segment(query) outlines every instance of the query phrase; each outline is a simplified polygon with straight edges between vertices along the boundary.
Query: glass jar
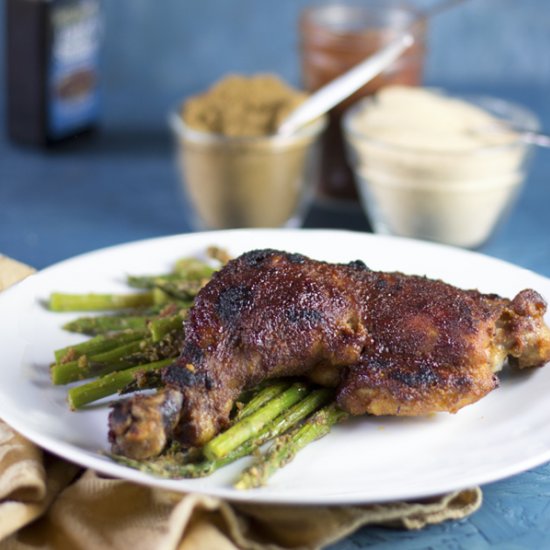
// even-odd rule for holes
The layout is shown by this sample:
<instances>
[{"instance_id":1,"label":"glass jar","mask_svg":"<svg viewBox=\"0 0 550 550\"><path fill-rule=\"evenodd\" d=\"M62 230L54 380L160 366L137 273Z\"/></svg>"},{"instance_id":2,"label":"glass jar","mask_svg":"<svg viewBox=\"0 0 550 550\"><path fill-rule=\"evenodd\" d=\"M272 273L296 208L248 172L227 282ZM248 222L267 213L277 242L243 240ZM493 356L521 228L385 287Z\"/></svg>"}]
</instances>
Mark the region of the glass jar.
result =
<instances>
[{"instance_id":1,"label":"glass jar","mask_svg":"<svg viewBox=\"0 0 550 550\"><path fill-rule=\"evenodd\" d=\"M524 107L496 97L449 95L440 90L428 90L435 101L452 100L457 106L435 103L434 111L447 129L443 132L441 126L425 125L421 117L398 126L399 134L391 130L398 118L393 116L398 108L395 102L386 109L386 118L378 111L376 131L371 132L365 124L364 114L375 108L378 98L365 98L348 110L343 118L343 126L363 205L375 232L431 241L468 248L479 248L487 242L510 212L527 178L534 146L525 142L521 133L515 133L514 127L537 133L541 124L535 114ZM449 112L459 105L464 119L472 126L458 127ZM463 109L467 106L485 111L487 123L476 113L474 117ZM409 94L400 93L402 101L409 97L410 113L421 112Z\"/></svg>"},{"instance_id":2,"label":"glass jar","mask_svg":"<svg viewBox=\"0 0 550 550\"><path fill-rule=\"evenodd\" d=\"M170 119L178 144L177 153L184 193L193 209L192 227L198 230L239 228L248 227L300 227L310 202L312 188L317 178L318 139L326 125L326 117L322 117L305 126L292 135L229 136L196 130L186 125L179 113L173 113Z\"/></svg>"},{"instance_id":3,"label":"glass jar","mask_svg":"<svg viewBox=\"0 0 550 550\"><path fill-rule=\"evenodd\" d=\"M299 22L303 84L307 91L313 92L365 59L394 39L420 17L420 13L413 6L398 0L342 0L338 2L307 7L302 13ZM373 94L381 87L392 84L421 85L424 61L426 26L424 22L414 26L415 42L393 65L332 110L329 114L329 123L321 144L320 178L317 190L318 198L341 201L358 201L358 196L353 174L346 160L344 142L341 130L341 117L346 108L362 97Z\"/></svg>"}]
</instances>

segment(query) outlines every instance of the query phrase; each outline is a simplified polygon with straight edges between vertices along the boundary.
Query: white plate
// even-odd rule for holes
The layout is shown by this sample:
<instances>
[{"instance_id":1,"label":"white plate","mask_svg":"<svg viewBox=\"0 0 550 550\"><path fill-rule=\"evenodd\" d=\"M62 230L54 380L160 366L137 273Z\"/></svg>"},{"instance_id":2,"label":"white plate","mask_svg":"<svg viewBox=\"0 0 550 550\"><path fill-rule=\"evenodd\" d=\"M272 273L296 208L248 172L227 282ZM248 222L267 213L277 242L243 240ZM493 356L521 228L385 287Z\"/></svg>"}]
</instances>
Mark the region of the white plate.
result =
<instances>
[{"instance_id":1,"label":"white plate","mask_svg":"<svg viewBox=\"0 0 550 550\"><path fill-rule=\"evenodd\" d=\"M52 387L47 376L53 350L81 339L61 330L62 323L75 315L50 313L40 304L54 289L68 292L125 291L124 274L168 271L174 260L184 255L199 254L211 243L226 247L234 254L260 247L277 248L331 261L348 261L361 258L373 269L394 270L437 277L464 288L476 288L510 297L523 288L531 286L550 299L550 280L504 262L470 252L416 241L341 231L241 230L184 235L138 242L90 253L61 263L40 272L0 295L0 354L2 358L2 382L0 388L0 416L27 437L53 453L106 474L179 491L194 491L237 500L275 503L334 504L377 502L427 496L501 479L550 460L550 403L550 368L537 369L527 374L503 376L501 386L481 401L453 415L441 414L426 418L409 419L360 417L335 428L329 436L309 446L272 478L268 487L244 492L234 490L231 484L237 473L249 462L246 458L202 480L160 480L113 463L97 452L107 449L107 408L106 403L83 412L70 412L65 402L66 387Z\"/></svg>"}]
</instances>

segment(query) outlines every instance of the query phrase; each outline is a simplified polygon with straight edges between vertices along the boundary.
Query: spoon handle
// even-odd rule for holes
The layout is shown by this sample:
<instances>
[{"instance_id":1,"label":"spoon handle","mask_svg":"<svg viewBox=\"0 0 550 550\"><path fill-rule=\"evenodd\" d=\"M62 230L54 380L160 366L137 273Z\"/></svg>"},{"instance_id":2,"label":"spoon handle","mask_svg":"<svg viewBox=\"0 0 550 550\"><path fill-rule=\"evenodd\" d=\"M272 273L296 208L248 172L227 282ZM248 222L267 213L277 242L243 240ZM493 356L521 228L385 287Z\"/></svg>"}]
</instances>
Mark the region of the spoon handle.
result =
<instances>
[{"instance_id":1,"label":"spoon handle","mask_svg":"<svg viewBox=\"0 0 550 550\"><path fill-rule=\"evenodd\" d=\"M526 131L521 132L521 136L524 142L541 147L550 148L550 135L538 132Z\"/></svg>"},{"instance_id":2,"label":"spoon handle","mask_svg":"<svg viewBox=\"0 0 550 550\"><path fill-rule=\"evenodd\" d=\"M278 133L287 135L292 133L302 126L326 112L346 98L380 73L398 59L401 54L415 42L412 33L405 33L393 41L376 53L357 65L352 69L321 88L310 96L303 104L293 111L279 127Z\"/></svg>"}]
</instances>

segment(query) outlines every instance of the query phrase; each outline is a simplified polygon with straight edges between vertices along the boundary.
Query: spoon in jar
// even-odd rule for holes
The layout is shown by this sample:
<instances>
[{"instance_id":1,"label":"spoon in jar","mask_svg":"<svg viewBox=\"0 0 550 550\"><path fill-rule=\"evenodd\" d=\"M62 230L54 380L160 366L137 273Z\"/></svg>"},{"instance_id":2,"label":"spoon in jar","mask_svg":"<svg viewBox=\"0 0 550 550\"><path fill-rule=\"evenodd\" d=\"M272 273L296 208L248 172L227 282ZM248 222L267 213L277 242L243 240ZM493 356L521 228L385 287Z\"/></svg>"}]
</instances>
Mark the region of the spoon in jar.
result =
<instances>
[{"instance_id":1,"label":"spoon in jar","mask_svg":"<svg viewBox=\"0 0 550 550\"><path fill-rule=\"evenodd\" d=\"M343 74L319 89L311 95L282 122L278 129L278 133L284 135L291 135L303 126L319 117L348 97L391 65L415 42L414 27L425 22L432 17L441 13L466 0L444 0L431 8L421 16L414 20L404 33L378 51Z\"/></svg>"},{"instance_id":2,"label":"spoon in jar","mask_svg":"<svg viewBox=\"0 0 550 550\"><path fill-rule=\"evenodd\" d=\"M550 134L522 128L505 122L481 128L473 128L468 132L472 135L479 136L494 136L495 134L508 135L515 140L518 139L526 144L546 148L550 148Z\"/></svg>"},{"instance_id":3,"label":"spoon in jar","mask_svg":"<svg viewBox=\"0 0 550 550\"><path fill-rule=\"evenodd\" d=\"M546 148L550 148L550 135L538 132L528 131L520 131L519 135L524 142L530 144Z\"/></svg>"}]
</instances>

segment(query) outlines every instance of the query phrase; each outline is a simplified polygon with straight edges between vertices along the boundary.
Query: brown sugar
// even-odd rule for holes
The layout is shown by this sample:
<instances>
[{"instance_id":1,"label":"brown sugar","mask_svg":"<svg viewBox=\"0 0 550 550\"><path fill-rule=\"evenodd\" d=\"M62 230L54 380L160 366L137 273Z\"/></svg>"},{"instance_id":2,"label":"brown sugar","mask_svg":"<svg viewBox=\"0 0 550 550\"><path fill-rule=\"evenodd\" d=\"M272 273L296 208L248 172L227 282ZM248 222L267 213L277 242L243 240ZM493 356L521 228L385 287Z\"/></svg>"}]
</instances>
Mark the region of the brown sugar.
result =
<instances>
[{"instance_id":1,"label":"brown sugar","mask_svg":"<svg viewBox=\"0 0 550 550\"><path fill-rule=\"evenodd\" d=\"M267 74L260 74L255 76L229 75L211 87L207 92L193 97L185 102L182 113L183 120L191 128L205 132L231 136L258 136L274 134L284 118L306 98L306 94L291 87L275 75Z\"/></svg>"}]
</instances>

